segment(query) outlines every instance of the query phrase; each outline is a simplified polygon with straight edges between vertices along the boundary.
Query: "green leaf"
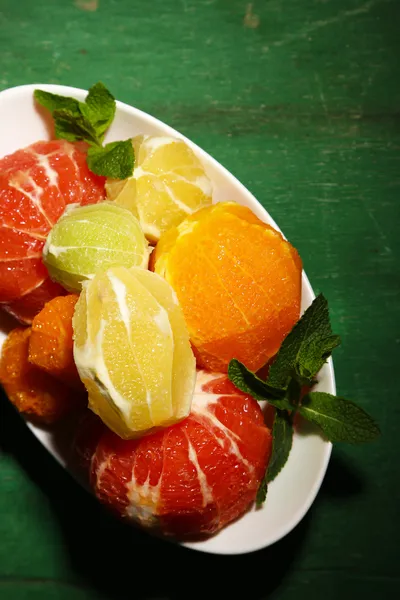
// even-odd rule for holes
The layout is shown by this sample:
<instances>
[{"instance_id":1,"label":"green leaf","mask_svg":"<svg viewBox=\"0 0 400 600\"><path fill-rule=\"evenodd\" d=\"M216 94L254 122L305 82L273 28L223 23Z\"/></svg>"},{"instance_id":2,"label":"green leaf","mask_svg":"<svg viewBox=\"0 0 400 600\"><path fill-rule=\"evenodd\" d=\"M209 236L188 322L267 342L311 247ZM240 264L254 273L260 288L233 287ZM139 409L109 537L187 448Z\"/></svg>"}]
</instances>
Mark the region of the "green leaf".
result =
<instances>
[{"instance_id":1,"label":"green leaf","mask_svg":"<svg viewBox=\"0 0 400 600\"><path fill-rule=\"evenodd\" d=\"M68 97L64 97L40 90L35 90L34 95L37 101L48 109L52 113L55 124L55 133L57 138L67 140L71 142L84 141L90 145L87 155L87 164L94 173L116 179L125 179L133 174L134 162L134 151L130 140L115 142L102 146L105 133L114 119L116 108L116 103L113 96L102 83L99 82L90 88L84 103Z\"/></svg>"},{"instance_id":2,"label":"green leaf","mask_svg":"<svg viewBox=\"0 0 400 600\"><path fill-rule=\"evenodd\" d=\"M259 506L265 501L267 493L268 485L280 472L287 462L292 447L293 439L293 425L292 420L287 411L277 410L275 415L272 433L273 438L272 447L272 454L263 480L258 490L255 503Z\"/></svg>"},{"instance_id":3,"label":"green leaf","mask_svg":"<svg viewBox=\"0 0 400 600\"><path fill-rule=\"evenodd\" d=\"M98 144L96 133L93 128L82 115L77 116L64 109L57 109L53 114L55 125L55 134L58 139L65 139L72 142L75 141L85 141L92 144Z\"/></svg>"},{"instance_id":4,"label":"green leaf","mask_svg":"<svg viewBox=\"0 0 400 600\"><path fill-rule=\"evenodd\" d=\"M281 391L273 388L264 382L254 373L246 368L245 365L236 359L232 359L229 364L228 369L228 376L234 385L243 392L250 395L258 401L267 401L274 406L281 409L292 408L289 402Z\"/></svg>"},{"instance_id":5,"label":"green leaf","mask_svg":"<svg viewBox=\"0 0 400 600\"><path fill-rule=\"evenodd\" d=\"M278 389L287 390L291 380L294 376L302 385L312 385L314 378L333 350L340 342L340 337L332 335L327 301L321 293L314 301L288 335L283 342L279 351L269 370L267 384Z\"/></svg>"},{"instance_id":6,"label":"green leaf","mask_svg":"<svg viewBox=\"0 0 400 600\"><path fill-rule=\"evenodd\" d=\"M310 392L303 398L298 412L305 418L319 425L326 437L332 442L338 442L359 443L372 441L380 435L380 430L376 422L361 408L351 401L322 392Z\"/></svg>"},{"instance_id":7,"label":"green leaf","mask_svg":"<svg viewBox=\"0 0 400 600\"><path fill-rule=\"evenodd\" d=\"M47 109L53 114L56 110L66 110L72 115L78 116L81 114L79 108L79 102L73 98L61 96L38 89L34 91L34 97L36 101Z\"/></svg>"},{"instance_id":8,"label":"green leaf","mask_svg":"<svg viewBox=\"0 0 400 600\"><path fill-rule=\"evenodd\" d=\"M100 81L90 88L84 103L73 98L61 96L40 90L35 90L34 95L37 101L51 112L55 121L55 130L57 137L71 141L83 140L91 144L100 146L104 138L105 133L114 119L116 107L115 99Z\"/></svg>"},{"instance_id":9,"label":"green leaf","mask_svg":"<svg viewBox=\"0 0 400 600\"><path fill-rule=\"evenodd\" d=\"M80 103L80 110L82 114L92 126L95 131L98 138L102 141L107 130L111 124L115 116L116 106L115 98L113 96L101 82L99 82L91 87L85 100L85 103Z\"/></svg>"},{"instance_id":10,"label":"green leaf","mask_svg":"<svg viewBox=\"0 0 400 600\"><path fill-rule=\"evenodd\" d=\"M110 143L103 147L93 147L89 148L87 159L88 165L91 171L96 174L116 179L125 179L131 176L133 172L134 162L134 151L130 139L125 141L115 142Z\"/></svg>"}]
</instances>

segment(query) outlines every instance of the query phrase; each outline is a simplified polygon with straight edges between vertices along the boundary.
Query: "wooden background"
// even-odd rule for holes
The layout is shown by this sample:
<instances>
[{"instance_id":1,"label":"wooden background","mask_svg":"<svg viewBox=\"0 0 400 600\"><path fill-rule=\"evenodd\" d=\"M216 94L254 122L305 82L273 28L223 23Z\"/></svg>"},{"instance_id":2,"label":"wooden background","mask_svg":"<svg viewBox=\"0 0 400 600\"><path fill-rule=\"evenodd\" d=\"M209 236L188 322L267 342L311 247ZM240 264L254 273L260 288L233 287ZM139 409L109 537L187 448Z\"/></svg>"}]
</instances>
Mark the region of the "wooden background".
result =
<instances>
[{"instance_id":1,"label":"wooden background","mask_svg":"<svg viewBox=\"0 0 400 600\"><path fill-rule=\"evenodd\" d=\"M343 337L335 359L338 393L357 400L379 420L384 435L378 443L362 447L336 446L324 485L310 513L290 535L271 548L248 556L222 557L202 555L152 540L115 523L46 455L2 397L0 423L0 597L6 600L132 598L265 598L322 600L359 598L390 599L400 587L398 565L400 487L398 474L399 396L397 377L400 354L399 307L400 77L400 0L188 0L0 0L0 90L25 83L60 83L86 88L101 78L117 98L153 114L194 140L236 175L266 207L301 254L315 291L323 291L329 300L335 332ZM246 585L246 596L238 591L241 581Z\"/></svg>"}]
</instances>

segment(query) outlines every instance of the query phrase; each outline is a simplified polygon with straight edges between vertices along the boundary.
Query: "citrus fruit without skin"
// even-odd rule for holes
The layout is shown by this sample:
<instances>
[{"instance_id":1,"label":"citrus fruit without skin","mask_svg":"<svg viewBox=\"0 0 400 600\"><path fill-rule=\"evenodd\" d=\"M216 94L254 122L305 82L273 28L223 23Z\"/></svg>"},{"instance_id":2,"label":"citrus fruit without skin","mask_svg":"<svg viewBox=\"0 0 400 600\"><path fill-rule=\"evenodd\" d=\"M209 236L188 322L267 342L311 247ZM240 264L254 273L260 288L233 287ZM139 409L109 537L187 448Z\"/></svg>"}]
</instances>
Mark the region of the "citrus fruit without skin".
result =
<instances>
[{"instance_id":1,"label":"citrus fruit without skin","mask_svg":"<svg viewBox=\"0 0 400 600\"><path fill-rule=\"evenodd\" d=\"M152 256L152 269L166 279L175 290L182 309L199 365L215 371L226 372L230 359L236 358L255 371L261 368L278 350L283 340L298 320L300 308L302 263L297 251L274 229L257 218L250 209L231 202L226 202L202 209L182 222L162 236Z\"/></svg>"},{"instance_id":2,"label":"citrus fruit without skin","mask_svg":"<svg viewBox=\"0 0 400 600\"><path fill-rule=\"evenodd\" d=\"M68 385L76 388L82 391L83 387L78 374L73 357L73 341L72 320L76 303L78 299L78 295L72 294L51 299L33 320L29 344L29 362L42 370L47 372L54 377L63 381Z\"/></svg>"},{"instance_id":3,"label":"citrus fruit without skin","mask_svg":"<svg viewBox=\"0 0 400 600\"><path fill-rule=\"evenodd\" d=\"M69 206L49 234L43 252L43 259L52 279L58 282L70 291L80 291L82 282L93 277L98 270L104 270L114 265L130 267L134 266L147 267L149 254L148 244L138 221L130 211L111 202L103 202L96 205L83 207Z\"/></svg>"},{"instance_id":4,"label":"citrus fruit without skin","mask_svg":"<svg viewBox=\"0 0 400 600\"><path fill-rule=\"evenodd\" d=\"M264 422L262 411L255 400L237 390L226 376L199 371L190 416L179 424L138 440L122 440L107 430L101 431L95 419L83 423L77 439L77 451L91 474L92 487L99 500L123 518L137 522L145 527L154 528L166 534L181 537L212 534L243 514L253 502L270 457L272 440L271 434Z\"/></svg>"},{"instance_id":5,"label":"citrus fruit without skin","mask_svg":"<svg viewBox=\"0 0 400 600\"><path fill-rule=\"evenodd\" d=\"M83 290L77 303L73 320L74 338L74 356L79 374L89 393L89 407L119 436L125 438L139 437L155 429L175 423L189 414L195 377L195 361L181 310L171 287L158 275L139 268L113 267L106 271L99 273L91 280L83 284Z\"/></svg>"},{"instance_id":6,"label":"citrus fruit without skin","mask_svg":"<svg viewBox=\"0 0 400 600\"><path fill-rule=\"evenodd\" d=\"M9 399L20 412L37 421L50 424L59 420L78 407L84 408L85 394L77 394L76 390L73 391L62 383L29 362L29 345L31 333L31 328L16 328L11 331L3 344L0 362L0 381Z\"/></svg>"},{"instance_id":7,"label":"citrus fruit without skin","mask_svg":"<svg viewBox=\"0 0 400 600\"><path fill-rule=\"evenodd\" d=\"M43 295L37 290L48 278L48 273L42 261L42 251L48 232L62 214L66 206L71 203L92 204L104 199L104 178L97 176L90 172L86 163L86 146L82 144L74 144L61 140L36 143L0 159L0 302L7 311L8 304L21 299L17 306L13 305L10 310L23 319L32 320L34 307L39 302L38 311L43 305L43 299L51 299L50 288ZM22 297L34 291L38 292L27 300L28 304L25 311ZM60 291L56 289L54 295L59 295Z\"/></svg>"},{"instance_id":8,"label":"citrus fruit without skin","mask_svg":"<svg viewBox=\"0 0 400 600\"><path fill-rule=\"evenodd\" d=\"M139 220L146 236L151 242L156 242L164 232L172 226L177 225L183 218L201 208L211 204L212 186L200 161L185 141L171 137L139 136L133 138L135 157L135 169L132 177L123 181L107 180L106 187L108 198L130 209Z\"/></svg>"}]
</instances>

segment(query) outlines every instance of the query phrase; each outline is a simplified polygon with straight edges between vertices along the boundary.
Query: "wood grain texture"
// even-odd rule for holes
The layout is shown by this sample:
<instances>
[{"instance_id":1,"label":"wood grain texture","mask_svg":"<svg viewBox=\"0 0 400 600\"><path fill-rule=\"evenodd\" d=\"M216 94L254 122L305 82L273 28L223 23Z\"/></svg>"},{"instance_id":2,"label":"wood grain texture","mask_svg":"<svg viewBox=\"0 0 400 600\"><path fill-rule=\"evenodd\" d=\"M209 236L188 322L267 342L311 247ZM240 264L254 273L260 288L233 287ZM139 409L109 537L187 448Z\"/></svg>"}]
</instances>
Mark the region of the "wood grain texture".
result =
<instances>
[{"instance_id":1,"label":"wood grain texture","mask_svg":"<svg viewBox=\"0 0 400 600\"><path fill-rule=\"evenodd\" d=\"M400 88L398 23L400 2L393 0L181 0L75 2L71 0L0 0L1 89L25 83L60 83L86 88L101 78L119 99L152 113L187 135L233 172L257 196L299 250L315 290L324 292L330 303L334 330L344 339L335 359L338 392L359 401L382 424L383 436L377 444L356 448L337 445L322 489L309 515L287 538L272 548L250 556L223 558L194 554L129 531L116 524L47 457L2 397L0 428L0 596L7 599L187 598L241 597L236 587L240 577L247 582L248 598L311 599L389 598L399 587L397 551L399 530L398 430L400 413L396 375L400 358L399 303ZM194 574L193 590L182 585L179 568Z\"/></svg>"}]
</instances>

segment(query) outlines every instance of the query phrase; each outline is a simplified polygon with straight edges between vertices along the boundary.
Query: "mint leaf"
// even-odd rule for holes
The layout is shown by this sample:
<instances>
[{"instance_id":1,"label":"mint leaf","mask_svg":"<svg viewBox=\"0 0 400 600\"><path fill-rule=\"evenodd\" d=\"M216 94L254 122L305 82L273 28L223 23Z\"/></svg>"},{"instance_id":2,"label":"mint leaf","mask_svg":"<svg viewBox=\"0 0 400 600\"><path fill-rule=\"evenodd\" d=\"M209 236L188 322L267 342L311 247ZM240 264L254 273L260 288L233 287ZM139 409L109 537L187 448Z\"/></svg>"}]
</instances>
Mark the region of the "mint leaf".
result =
<instances>
[{"instance_id":1,"label":"mint leaf","mask_svg":"<svg viewBox=\"0 0 400 600\"><path fill-rule=\"evenodd\" d=\"M291 380L294 376L302 385L312 385L313 379L336 346L340 344L340 337L332 335L327 301L321 293L314 301L288 335L283 342L270 369L267 384L278 389L287 390Z\"/></svg>"},{"instance_id":2,"label":"mint leaf","mask_svg":"<svg viewBox=\"0 0 400 600\"><path fill-rule=\"evenodd\" d=\"M34 90L34 97L38 103L47 109L53 114L55 110L67 110L70 114L78 116L80 115L79 104L80 104L76 99L62 96L54 94L41 90Z\"/></svg>"},{"instance_id":3,"label":"mint leaf","mask_svg":"<svg viewBox=\"0 0 400 600\"><path fill-rule=\"evenodd\" d=\"M336 397L330 394L322 392L310 392L303 398L298 411L303 417L319 425L326 437L332 442L338 442L359 443L372 441L380 435L380 429L374 420L360 407L353 402L340 397Z\"/></svg>"},{"instance_id":4,"label":"mint leaf","mask_svg":"<svg viewBox=\"0 0 400 600\"><path fill-rule=\"evenodd\" d=\"M293 423L289 414L285 411L277 410L275 415L273 427L272 431L273 439L272 453L267 472L267 481L270 482L278 475L286 463L292 446L293 438Z\"/></svg>"},{"instance_id":5,"label":"mint leaf","mask_svg":"<svg viewBox=\"0 0 400 600\"><path fill-rule=\"evenodd\" d=\"M106 131L112 122L115 115L115 108L116 104L113 96L101 82L99 82L90 88L84 103L80 102L73 98L61 96L40 90L35 90L34 96L37 101L51 112L55 120L55 125L56 129L59 133L59 137L66 135L63 139L67 139L73 141L84 139L90 143L94 143L100 145L103 140ZM85 138L86 131L90 131L89 137ZM76 124L72 123L73 119L77 120Z\"/></svg>"},{"instance_id":6,"label":"mint leaf","mask_svg":"<svg viewBox=\"0 0 400 600\"><path fill-rule=\"evenodd\" d=\"M99 82L91 87L85 100L85 103L80 103L80 110L82 114L92 126L96 133L98 139L103 141L105 133L111 124L114 118L116 109L116 103L114 97L101 82Z\"/></svg>"},{"instance_id":7,"label":"mint leaf","mask_svg":"<svg viewBox=\"0 0 400 600\"><path fill-rule=\"evenodd\" d=\"M95 174L116 179L125 179L132 175L134 164L134 151L130 140L109 143L104 148L102 145L105 134L114 119L116 108L116 103L113 96L102 83L100 81L89 89L85 102L79 102L73 98L65 97L40 90L34 90L35 99L52 113L55 124L55 134L57 138L67 140L71 142L84 141L90 145L87 155L87 163L89 167Z\"/></svg>"},{"instance_id":8,"label":"mint leaf","mask_svg":"<svg viewBox=\"0 0 400 600\"><path fill-rule=\"evenodd\" d=\"M53 114L55 122L55 134L57 139L65 139L72 142L77 141L85 141L91 144L98 144L97 136L95 131L88 121L81 115L77 116L65 109L57 109Z\"/></svg>"},{"instance_id":9,"label":"mint leaf","mask_svg":"<svg viewBox=\"0 0 400 600\"><path fill-rule=\"evenodd\" d=\"M228 369L228 377L237 388L243 392L250 395L258 401L262 401L266 400L274 406L281 409L292 408L289 402L284 396L284 392L273 388L263 381L254 373L246 368L245 365L236 359L232 359L229 364Z\"/></svg>"},{"instance_id":10,"label":"mint leaf","mask_svg":"<svg viewBox=\"0 0 400 600\"><path fill-rule=\"evenodd\" d=\"M112 142L103 147L93 147L89 148L87 158L88 166L93 173L115 179L125 179L132 175L134 164L134 152L131 140L117 142Z\"/></svg>"},{"instance_id":11,"label":"mint leaf","mask_svg":"<svg viewBox=\"0 0 400 600\"><path fill-rule=\"evenodd\" d=\"M265 501L267 493L268 485L280 472L287 462L292 447L293 439L293 425L292 420L287 411L277 410L275 414L274 422L272 432L273 439L272 446L272 454L263 480L258 490L255 503L259 506Z\"/></svg>"}]
</instances>

